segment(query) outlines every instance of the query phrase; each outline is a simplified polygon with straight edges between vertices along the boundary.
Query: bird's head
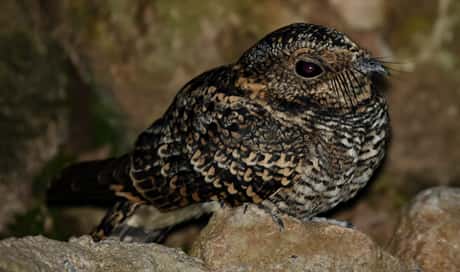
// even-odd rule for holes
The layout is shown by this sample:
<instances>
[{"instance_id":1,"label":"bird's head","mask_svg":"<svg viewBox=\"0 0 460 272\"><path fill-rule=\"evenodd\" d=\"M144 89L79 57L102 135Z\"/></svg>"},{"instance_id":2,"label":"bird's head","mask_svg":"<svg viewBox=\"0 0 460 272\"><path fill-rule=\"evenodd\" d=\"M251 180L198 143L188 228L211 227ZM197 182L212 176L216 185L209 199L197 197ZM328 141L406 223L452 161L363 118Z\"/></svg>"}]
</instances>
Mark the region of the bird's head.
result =
<instances>
[{"instance_id":1,"label":"bird's head","mask_svg":"<svg viewBox=\"0 0 460 272\"><path fill-rule=\"evenodd\" d=\"M234 67L240 72L236 84L241 88L247 91L253 99L263 99L272 105L290 110L315 109L336 113L348 113L371 101L378 93L375 86L375 80L382 78L388 73L385 67L364 49L360 47L344 34L327 27L310 24L298 23L284 27L269 34L242 55Z\"/></svg>"}]
</instances>

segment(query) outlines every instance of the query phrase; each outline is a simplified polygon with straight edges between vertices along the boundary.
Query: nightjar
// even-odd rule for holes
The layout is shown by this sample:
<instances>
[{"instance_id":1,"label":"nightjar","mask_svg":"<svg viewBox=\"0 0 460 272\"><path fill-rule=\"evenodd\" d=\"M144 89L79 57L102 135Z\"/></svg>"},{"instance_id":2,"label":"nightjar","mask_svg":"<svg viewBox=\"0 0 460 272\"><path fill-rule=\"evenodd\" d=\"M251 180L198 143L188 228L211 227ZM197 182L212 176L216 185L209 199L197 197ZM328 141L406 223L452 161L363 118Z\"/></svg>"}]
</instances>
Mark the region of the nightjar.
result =
<instances>
[{"instance_id":1,"label":"nightjar","mask_svg":"<svg viewBox=\"0 0 460 272\"><path fill-rule=\"evenodd\" d=\"M215 68L196 77L181 89L164 115L139 135L132 152L118 158L80 163L66 168L60 177L53 181L49 194L50 198L73 199L125 199L110 210L93 236L98 240L112 231L113 227L132 214L138 205L152 205L165 212L193 204L220 201L232 206L248 203L258 204L274 213L287 214L302 220L306 220L351 198L366 184L384 156L386 143L389 135L389 120L386 102L379 84L387 75L386 67L342 33L330 28L312 24L296 23L277 30L269 34L244 53L237 62Z\"/></svg>"}]
</instances>

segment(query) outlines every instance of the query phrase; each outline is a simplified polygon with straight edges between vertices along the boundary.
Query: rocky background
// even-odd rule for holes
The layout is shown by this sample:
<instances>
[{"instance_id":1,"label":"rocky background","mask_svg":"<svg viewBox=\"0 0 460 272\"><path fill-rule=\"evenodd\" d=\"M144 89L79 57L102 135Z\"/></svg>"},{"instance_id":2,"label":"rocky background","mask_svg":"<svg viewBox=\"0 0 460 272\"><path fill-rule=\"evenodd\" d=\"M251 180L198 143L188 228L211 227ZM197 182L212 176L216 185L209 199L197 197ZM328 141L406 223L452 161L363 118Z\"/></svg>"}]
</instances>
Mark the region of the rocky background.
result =
<instances>
[{"instance_id":1,"label":"rocky background","mask_svg":"<svg viewBox=\"0 0 460 272\"><path fill-rule=\"evenodd\" d=\"M388 96L393 132L389 155L379 174L356 199L330 212L327 216L353 222L357 230L348 230L330 226L294 226L293 234L271 239L302 238L308 249L289 243L285 252L238 256L227 250L216 255L215 239L228 248L235 248L227 233L232 233L249 244L258 244L245 238L246 227L220 223L235 217L238 211L224 211L212 218L210 223L196 241L202 224L192 224L166 240L167 245L181 248L201 259L195 259L156 245L147 245L156 253L140 258L146 262L154 262L162 270L161 254L186 262L197 262L197 270L223 267L222 256L241 271L258 271L253 263L263 263L265 268L280 271L291 265L301 268L306 259L315 267L315 260L335 260L336 266L318 267L331 270L345 270L335 252L349 252L348 260L361 256L376 271L385 271L422 268L426 271L459 271L459 234L460 203L456 187L460 186L460 2L452 0L331 0L325 1L305 0L267 1L117 0L104 1L86 0L2 0L0 4L0 220L0 238L43 234L50 238L64 241L88 232L104 213L102 208L84 207L48 207L43 200L47 183L63 166L73 161L102 158L128 150L136 135L164 112L179 88L194 76L209 68L234 61L242 52L265 34L283 25L300 21L329 25L347 33L393 68ZM125 244L94 245L83 237L68 244L36 237L23 240L10 239L0 243L0 252L7 250L11 256L32 256L22 252L13 255L12 248L24 248L28 245L56 246L62 254L77 252L91 255L105 247L114 248L113 256L136 257L123 254L124 250L138 251ZM0 256L0 270L34 271L27 266L1 266L15 262L2 261ZM326 251L345 241L355 241L360 247ZM309 240L326 235L331 243L320 248ZM56 262L68 265L68 271L79 271L76 263L63 257ZM440 185L449 186L426 191L414 198L420 191ZM85 264L108 258L101 254ZM251 224L261 224L267 218L261 217ZM126 269L142 270L143 264ZM280 253L281 259L269 258ZM40 254L38 249L29 254Z\"/></svg>"}]
</instances>

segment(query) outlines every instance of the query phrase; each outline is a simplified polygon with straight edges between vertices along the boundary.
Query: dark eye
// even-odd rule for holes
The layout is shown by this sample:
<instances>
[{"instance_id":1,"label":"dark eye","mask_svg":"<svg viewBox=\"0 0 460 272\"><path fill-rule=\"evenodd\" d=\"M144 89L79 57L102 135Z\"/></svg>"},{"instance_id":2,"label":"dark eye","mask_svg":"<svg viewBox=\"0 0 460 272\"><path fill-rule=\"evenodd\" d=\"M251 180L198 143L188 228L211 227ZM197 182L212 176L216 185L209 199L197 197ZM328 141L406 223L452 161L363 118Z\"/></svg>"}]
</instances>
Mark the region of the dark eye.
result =
<instances>
[{"instance_id":1,"label":"dark eye","mask_svg":"<svg viewBox=\"0 0 460 272\"><path fill-rule=\"evenodd\" d=\"M296 65L295 69L297 74L303 77L308 78L312 78L317 76L324 72L323 71L323 70L318 64L311 62L301 60L296 63Z\"/></svg>"}]
</instances>

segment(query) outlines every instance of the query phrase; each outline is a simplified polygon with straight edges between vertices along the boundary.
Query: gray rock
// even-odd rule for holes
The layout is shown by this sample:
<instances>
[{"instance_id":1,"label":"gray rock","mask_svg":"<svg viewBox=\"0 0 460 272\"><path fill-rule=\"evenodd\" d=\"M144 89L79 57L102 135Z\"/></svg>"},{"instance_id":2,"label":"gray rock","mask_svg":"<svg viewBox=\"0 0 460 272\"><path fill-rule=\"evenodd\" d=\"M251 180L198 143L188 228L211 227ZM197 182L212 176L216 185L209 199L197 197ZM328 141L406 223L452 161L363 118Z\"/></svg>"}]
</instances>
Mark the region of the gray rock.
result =
<instances>
[{"instance_id":1,"label":"gray rock","mask_svg":"<svg viewBox=\"0 0 460 272\"><path fill-rule=\"evenodd\" d=\"M419 267L425 272L434 271L460 271L460 231L460 188L436 187L421 192L412 203L403 213L401 221L390 244L390 248L393 253L414 268Z\"/></svg>"},{"instance_id":2,"label":"gray rock","mask_svg":"<svg viewBox=\"0 0 460 272\"><path fill-rule=\"evenodd\" d=\"M65 271L69 272L86 271L180 271L189 271L193 272L208 271L198 259L188 256L180 250L168 248L157 244L148 244L126 243L111 240L95 243L87 235L67 242L56 241L40 236L19 238L12 238L0 241L0 271L25 271L29 272L38 271Z\"/></svg>"},{"instance_id":3,"label":"gray rock","mask_svg":"<svg viewBox=\"0 0 460 272\"><path fill-rule=\"evenodd\" d=\"M15 214L24 212L32 206L33 195L40 188L45 187L41 184L36 184L35 192L32 186L34 179L50 159L54 157L66 136L67 117L65 108L66 98L66 80L64 56L55 43L47 41L38 41L32 33L17 31L6 33L0 31L0 132L0 148L1 152L0 161L0 194L5 197L4 205L0 205L0 233L7 232L7 225L13 223Z\"/></svg>"},{"instance_id":4,"label":"gray rock","mask_svg":"<svg viewBox=\"0 0 460 272\"><path fill-rule=\"evenodd\" d=\"M285 228L282 232L269 215L255 206L250 205L245 213L243 208L231 209L225 209L215 214L192 247L191 254L200 258L212 269L220 271L406 271L406 267L399 260L383 250L366 235L356 230L323 223L302 223L290 218L284 217Z\"/></svg>"},{"instance_id":5,"label":"gray rock","mask_svg":"<svg viewBox=\"0 0 460 272\"><path fill-rule=\"evenodd\" d=\"M332 6L336 8L337 12L342 16L346 23L354 29L363 31L374 30L383 25L385 17L384 1L380 0L351 0L347 1L333 0L329 0Z\"/></svg>"}]
</instances>

